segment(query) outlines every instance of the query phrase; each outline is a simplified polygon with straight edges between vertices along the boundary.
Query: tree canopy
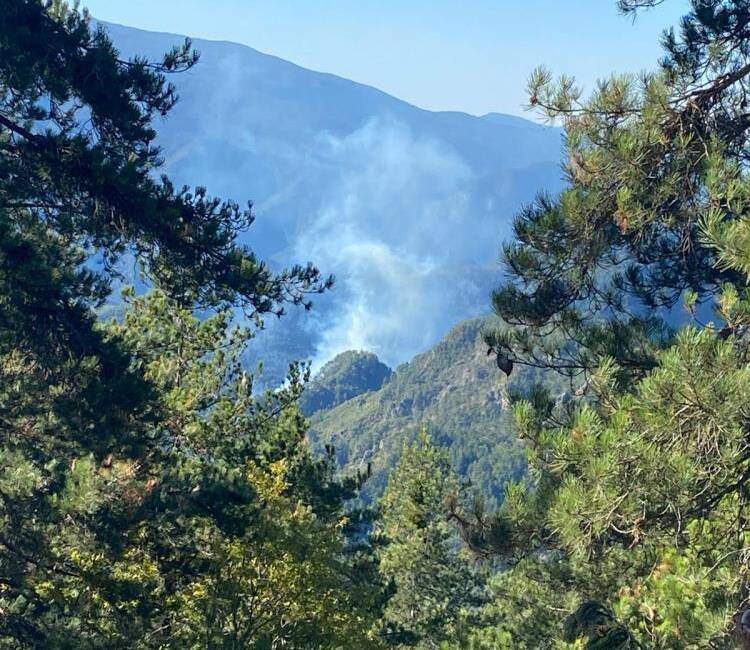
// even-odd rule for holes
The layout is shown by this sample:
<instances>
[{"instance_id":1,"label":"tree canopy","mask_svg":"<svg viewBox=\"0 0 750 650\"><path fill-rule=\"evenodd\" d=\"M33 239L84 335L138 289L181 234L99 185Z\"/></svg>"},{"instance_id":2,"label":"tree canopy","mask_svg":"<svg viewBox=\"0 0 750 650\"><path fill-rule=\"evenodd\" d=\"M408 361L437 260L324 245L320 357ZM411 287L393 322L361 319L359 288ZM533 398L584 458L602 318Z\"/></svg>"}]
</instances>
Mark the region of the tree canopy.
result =
<instances>
[{"instance_id":1,"label":"tree canopy","mask_svg":"<svg viewBox=\"0 0 750 650\"><path fill-rule=\"evenodd\" d=\"M512 327L487 339L496 352L515 363L550 368L572 378L577 397L566 405L548 400L543 390L530 389L515 405L517 428L529 445L532 483L512 489L496 520L477 521L477 530L506 532L493 547L514 566L506 580L538 580L539 627L560 647L613 648L729 648L748 641L740 621L750 599L747 577L748 432L747 428L749 247L747 94L750 81L750 8L744 1L694 0L678 28L664 33L664 58L655 73L609 77L587 97L570 76L554 80L546 69L535 72L530 83L530 104L551 118L561 119L566 130L568 188L558 198L541 198L517 217L514 240L504 248L509 280L493 294L494 310ZM508 635L520 634L526 619L510 608L499 621ZM622 0L620 7L626 13L646 10L660 2ZM555 601L559 607L557 633L542 610Z\"/></svg>"},{"instance_id":2,"label":"tree canopy","mask_svg":"<svg viewBox=\"0 0 750 650\"><path fill-rule=\"evenodd\" d=\"M102 27L94 27L86 13L57 0L7 0L0 22L0 648L472 648L670 649L750 647L750 412L750 206L749 159L750 5L744 0L693 0L678 28L665 32L663 61L649 74L611 76L586 95L572 79L537 70L529 84L530 105L565 126L567 189L556 197L543 196L517 216L513 239L504 248L507 276L492 298L503 325L485 338L500 370L515 377L503 385L528 456L529 474L510 484L496 512L470 493L451 467L450 456L425 432L404 445L375 511L355 508L367 473L341 474L331 445L314 450L299 402L308 375L305 365L292 364L285 385L261 394L242 363L254 321L235 318L280 314L288 303L310 306L310 296L331 286L312 264L276 271L237 242L254 220L250 209L175 185L163 175L153 120L167 116L178 98L167 78L198 63L189 41L155 61L121 58ZM382 389L333 408L345 417L369 404L366 419L421 410L437 393L418 364L401 369ZM391 373L370 356L350 354L327 368L321 405L329 407L382 383ZM98 311L121 280L124 259L136 260L147 290L124 289L122 318L107 322ZM437 352L441 378L464 374L445 345ZM661 4L661 0L619 0L621 12L635 15ZM445 404L487 405L487 394L472 401L451 383ZM468 349L486 361L472 328ZM568 380L566 392L548 378L551 371ZM457 409L463 428L478 420ZM477 365L483 384L490 387L489 369Z\"/></svg>"},{"instance_id":3,"label":"tree canopy","mask_svg":"<svg viewBox=\"0 0 750 650\"><path fill-rule=\"evenodd\" d=\"M165 75L186 70L198 61L188 42L157 61L121 59L102 27L92 27L88 15L57 1L10 0L0 15L0 287L0 646L11 648L154 647L239 648L376 646L379 640L370 631L377 618L381 594L372 562L355 541L358 517L343 506L357 491L359 479L335 479L330 457L314 458L305 443L306 424L296 405L306 372L293 365L286 387L259 397L239 360L252 331L232 324L236 307L248 315L281 314L285 303L309 304L309 296L331 285L312 265L276 272L236 241L253 220L250 210L209 197L204 189L175 189L168 178L155 175L161 163L152 120L168 114L177 98ZM105 324L95 311L109 295L123 255L133 256L153 291L146 297L126 291L124 319Z\"/></svg>"},{"instance_id":4,"label":"tree canopy","mask_svg":"<svg viewBox=\"0 0 750 650\"><path fill-rule=\"evenodd\" d=\"M0 166L0 207L12 214L30 214L68 244L99 256L100 279L114 272L118 256L131 251L150 278L171 295L207 305L239 303L259 314L281 309L285 301L305 302L308 294L322 290L328 283L311 264L276 273L237 242L237 235L253 223L252 212L236 204L209 197L204 189L175 188L169 179L155 174L162 162L155 140L154 118L166 116L177 100L176 90L164 75L186 71L199 60L189 41L171 50L159 61L121 59L102 26L92 28L88 14L69 9L66 3L56 0L33 1L13 0L5 4L0 22L0 64L2 147Z\"/></svg>"}]
</instances>

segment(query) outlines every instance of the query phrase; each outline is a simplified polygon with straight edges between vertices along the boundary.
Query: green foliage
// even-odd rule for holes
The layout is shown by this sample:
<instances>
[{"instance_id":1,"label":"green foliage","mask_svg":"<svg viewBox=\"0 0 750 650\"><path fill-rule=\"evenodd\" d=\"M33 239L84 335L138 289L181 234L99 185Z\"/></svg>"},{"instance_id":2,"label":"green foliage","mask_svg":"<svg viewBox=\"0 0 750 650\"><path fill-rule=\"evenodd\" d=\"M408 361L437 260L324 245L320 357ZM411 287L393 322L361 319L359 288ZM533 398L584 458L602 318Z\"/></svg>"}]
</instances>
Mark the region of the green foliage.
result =
<instances>
[{"instance_id":1,"label":"green foliage","mask_svg":"<svg viewBox=\"0 0 750 650\"><path fill-rule=\"evenodd\" d=\"M319 411L332 408L354 397L379 389L392 376L392 371L372 353L360 351L348 351L340 354L325 364L310 383L306 387L300 402L303 412L307 415L311 415Z\"/></svg>"},{"instance_id":2,"label":"green foliage","mask_svg":"<svg viewBox=\"0 0 750 650\"><path fill-rule=\"evenodd\" d=\"M505 248L510 280L494 294L494 308L511 327L487 339L496 351L515 362L580 377L580 388L566 409L534 394L515 405L517 427L530 446L530 486L513 491L493 521L477 519L472 525L480 532L490 524L507 534L486 544L510 563L509 575L520 581L532 571L545 577L536 594L538 610L558 606L562 623L550 647L687 649L736 647L742 633L736 622L748 606L748 476L747 408L750 371L748 352L750 240L748 236L747 117L745 98L750 80L748 10L746 2L696 0L678 30L664 35L665 57L659 70L640 78L624 76L602 81L588 99L569 77L556 81L543 69L530 82L531 104L563 122L567 131L569 188L557 200L543 199L520 215L515 226L516 239ZM528 634L515 586L508 601L499 598L493 609L504 612L493 630L524 640ZM693 322L682 328L672 309L682 300ZM628 13L659 2L622 0L620 7Z\"/></svg>"},{"instance_id":3,"label":"green foliage","mask_svg":"<svg viewBox=\"0 0 750 650\"><path fill-rule=\"evenodd\" d=\"M381 575L393 585L394 592L385 608L384 621L389 637L404 644L427 648L438 648L441 642L451 638L465 609L479 602L481 584L465 559L457 552L455 532L449 521L449 501L459 493L459 484L445 451L434 444L425 432L413 443L405 446L398 464L390 476L388 486L380 501L382 517L378 532L387 540L379 554Z\"/></svg>"},{"instance_id":4,"label":"green foliage","mask_svg":"<svg viewBox=\"0 0 750 650\"><path fill-rule=\"evenodd\" d=\"M375 565L367 548L354 543L360 519L344 505L357 493L359 479L334 479L331 457L314 458L305 440L307 425L297 406L305 373L295 365L284 388L258 397L241 363L250 331L231 325L237 306L253 314L280 313L284 302L307 302L307 295L329 286L312 266L275 274L234 240L252 217L234 205L207 198L204 191L174 190L168 179L154 180L160 161L151 121L169 112L176 98L163 73L187 69L197 60L186 43L157 62L121 60L102 29L91 30L87 16L57 1L11 0L0 14L0 413L0 648L317 648L378 647L375 625L383 602ZM126 291L124 318L104 325L94 311L108 295L119 256L131 252L158 289L143 298ZM197 318L196 307L214 307Z\"/></svg>"},{"instance_id":5,"label":"green foliage","mask_svg":"<svg viewBox=\"0 0 750 650\"><path fill-rule=\"evenodd\" d=\"M517 564L512 571L499 571L489 582L488 602L474 616L474 620L462 625L459 637L459 646L474 650L516 649L523 650L536 650L540 648L562 648L566 645L561 639L560 613L575 606L575 597L566 589L559 589L558 567L554 561L542 563L527 561Z\"/></svg>"},{"instance_id":6,"label":"green foliage","mask_svg":"<svg viewBox=\"0 0 750 650\"><path fill-rule=\"evenodd\" d=\"M543 198L520 214L505 254L509 277L492 299L503 326L488 334L489 319L470 321L392 376L371 356L349 352L327 367L307 397L317 455L307 441L308 425L298 406L307 372L294 364L283 387L257 396L242 363L252 332L233 321L238 306L259 317L329 286L312 266L273 273L249 251L236 246L236 236L253 221L249 212L159 179L152 118L168 113L177 98L163 76L196 64L188 43L155 62L121 60L102 29L90 30L88 17L58 1L10 0L0 16L0 531L0 648L373 648L394 645L434 648L722 649L748 643L740 623L750 604L750 483L750 206L746 99L750 69L750 10L743 1L695 0L678 33L665 34L665 59L656 74L604 80L587 100L572 79L538 71L530 82L531 104L565 123L570 187L556 200ZM144 297L127 290L122 319L104 324L96 318L124 253L133 254L156 289ZM375 525L351 504L371 463L375 472L365 500L381 495ZM482 498L469 499L461 475L501 506L493 513ZM620 0L624 13L657 4L659 0ZM692 322L682 327L672 309L682 301ZM337 476L333 446L341 463L357 472ZM511 414L523 443L510 440ZM486 584L482 571L499 569ZM550 369L567 381L550 381Z\"/></svg>"},{"instance_id":7,"label":"green foliage","mask_svg":"<svg viewBox=\"0 0 750 650\"><path fill-rule=\"evenodd\" d=\"M346 647L353 639L359 648L377 645L371 633L381 600L371 562L347 542L348 518L342 506L356 492L357 481L334 481L331 461L313 459L305 442L306 425L296 406L301 376L292 374L288 387L260 400L253 397L251 378L242 371L240 360L248 332L230 328L227 311L202 321L158 292L146 298L132 298L124 323L107 325L105 337L131 349L130 370L147 380L155 394L151 407L158 415L142 431L148 451L137 456L111 444L104 459L73 448L40 466L29 447L5 447L6 469L0 480L4 509L2 536L4 566L13 578L0 596L4 610L17 611L20 618L6 617L1 636L27 644L31 633L51 648L112 645L131 647L273 647L283 642L298 647ZM36 518L26 509L36 504Z\"/></svg>"},{"instance_id":8,"label":"green foliage","mask_svg":"<svg viewBox=\"0 0 750 650\"><path fill-rule=\"evenodd\" d=\"M530 103L551 119L562 119L567 135L567 175L571 186L556 200L542 198L516 218L515 239L505 247L505 255L511 280L494 294L495 310L516 329L495 344L522 362L555 368L568 374L589 374L606 356L616 359L624 380L639 376L656 364L655 353L672 339L663 319L687 290L694 293L699 304L716 296L726 282L742 282L740 265L726 265L732 246L743 246L734 217L745 211L747 189L741 171L746 155L746 120L744 98L747 88L746 38L747 8L743 2L697 1L678 31L665 35L665 57L660 70L641 76L618 76L602 81L587 99L569 77L555 82L547 70L539 70L530 81ZM706 229L716 238L722 230L725 244L720 252L705 237ZM623 9L633 10L653 2L622 2Z\"/></svg>"},{"instance_id":9,"label":"green foliage","mask_svg":"<svg viewBox=\"0 0 750 650\"><path fill-rule=\"evenodd\" d=\"M482 339L482 332L496 325L496 319L487 317L468 321L457 326L434 348L399 367L391 378L380 390L355 397L332 409L319 412L311 416L311 437L318 448L334 445L340 464L353 470L371 468L373 477L364 485L364 499L373 500L382 494L390 471L395 467L405 442L415 440L422 428L428 429L436 441L449 449L453 466L492 502L501 502L507 481L523 476L525 469L524 446L515 439L507 395L540 379L552 380L551 387L557 395L565 391L564 382L531 370L521 369L510 382L497 368Z\"/></svg>"},{"instance_id":10,"label":"green foliage","mask_svg":"<svg viewBox=\"0 0 750 650\"><path fill-rule=\"evenodd\" d=\"M90 253L99 252L104 262L101 279L109 275L118 256L127 251L134 251L145 273L173 296L208 304L240 302L252 312L280 311L285 301L305 302L307 294L324 289L328 284L311 265L275 274L249 251L236 245L237 234L252 223L251 211L207 196L205 189L176 189L165 175L156 181L154 172L162 164L151 120L169 113L177 99L173 85L166 83L164 74L188 70L199 58L187 42L167 53L161 61L121 60L103 28L90 29L88 14L72 10L59 0L8 0L0 17L0 66L1 110L0 207L18 218L33 218L65 241Z\"/></svg>"}]
</instances>

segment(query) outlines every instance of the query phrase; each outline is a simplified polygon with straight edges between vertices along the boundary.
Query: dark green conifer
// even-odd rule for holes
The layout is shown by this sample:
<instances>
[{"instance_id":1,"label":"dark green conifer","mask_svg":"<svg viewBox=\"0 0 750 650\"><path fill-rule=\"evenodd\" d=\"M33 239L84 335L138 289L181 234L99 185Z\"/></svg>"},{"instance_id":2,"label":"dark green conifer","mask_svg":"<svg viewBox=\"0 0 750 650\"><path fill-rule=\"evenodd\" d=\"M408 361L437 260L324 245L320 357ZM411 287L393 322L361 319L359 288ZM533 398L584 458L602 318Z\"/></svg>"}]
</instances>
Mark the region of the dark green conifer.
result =
<instances>
[{"instance_id":1,"label":"dark green conifer","mask_svg":"<svg viewBox=\"0 0 750 650\"><path fill-rule=\"evenodd\" d=\"M530 82L530 104L565 126L568 188L557 198L541 198L517 217L514 238L505 248L509 279L494 295L494 308L510 327L488 340L495 351L516 363L553 369L573 379L576 397L567 404L549 402L538 390L516 404L516 425L530 448L531 484L511 490L494 526L509 533L495 548L515 566L503 583L515 586L508 597L509 610L500 623L510 639L528 620L512 608L524 579L541 579L536 608L557 608L568 617L567 640L578 647L733 648L735 621L750 599L747 565L750 535L746 514L749 484L747 410L750 371L747 335L750 311L750 196L747 169L750 128L747 95L750 90L750 6L743 0L694 0L679 26L664 35L664 58L655 73L609 77L586 96L568 76L555 81L547 70L536 71ZM620 7L626 13L648 10L659 0L621 0ZM565 648L562 626L555 642Z\"/></svg>"}]
</instances>

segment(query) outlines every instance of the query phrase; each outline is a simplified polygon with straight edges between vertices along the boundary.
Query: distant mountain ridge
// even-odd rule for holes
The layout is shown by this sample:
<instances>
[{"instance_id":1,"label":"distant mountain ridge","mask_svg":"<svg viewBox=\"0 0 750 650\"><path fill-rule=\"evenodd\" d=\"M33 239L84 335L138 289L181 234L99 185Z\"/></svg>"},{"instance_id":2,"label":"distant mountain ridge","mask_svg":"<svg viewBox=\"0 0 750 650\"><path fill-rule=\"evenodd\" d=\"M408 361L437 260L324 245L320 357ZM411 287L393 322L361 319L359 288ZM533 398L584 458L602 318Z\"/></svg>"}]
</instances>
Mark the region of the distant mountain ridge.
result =
<instances>
[{"instance_id":1,"label":"distant mountain ridge","mask_svg":"<svg viewBox=\"0 0 750 650\"><path fill-rule=\"evenodd\" d=\"M367 349L393 367L432 345L455 323L485 311L490 289L498 281L497 253L515 212L540 190L555 191L560 188L560 132L513 116L494 114L477 117L463 113L425 111L376 89L326 73L314 72L240 44L194 39L202 60L194 69L171 77L181 98L170 117L157 125L167 171L178 183L207 185L209 193L241 201L253 199L258 220L242 239L276 267L309 260L338 278L334 292L317 300L312 318L293 313L258 338L254 355L263 360L270 378L276 380L291 359L314 357L319 364L348 349ZM105 24L121 53L156 58L183 37Z\"/></svg>"}]
</instances>

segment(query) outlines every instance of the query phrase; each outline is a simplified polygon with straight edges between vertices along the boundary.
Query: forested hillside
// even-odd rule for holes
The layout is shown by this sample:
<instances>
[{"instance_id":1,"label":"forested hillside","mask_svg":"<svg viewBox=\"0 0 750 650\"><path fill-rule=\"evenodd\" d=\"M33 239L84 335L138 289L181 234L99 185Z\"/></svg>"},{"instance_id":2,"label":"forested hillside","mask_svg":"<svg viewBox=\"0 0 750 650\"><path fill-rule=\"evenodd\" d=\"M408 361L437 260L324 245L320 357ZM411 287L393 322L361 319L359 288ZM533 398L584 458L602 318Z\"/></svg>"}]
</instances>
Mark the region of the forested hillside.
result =
<instances>
[{"instance_id":1,"label":"forested hillside","mask_svg":"<svg viewBox=\"0 0 750 650\"><path fill-rule=\"evenodd\" d=\"M300 402L302 412L307 415L311 415L319 411L332 408L354 397L367 392L378 390L392 376L392 370L384 364L372 353L361 351L346 351L327 362L306 386Z\"/></svg>"},{"instance_id":2,"label":"forested hillside","mask_svg":"<svg viewBox=\"0 0 750 650\"><path fill-rule=\"evenodd\" d=\"M347 469L363 471L371 466L372 476L366 483L362 494L367 500L379 496L383 491L389 474L398 460L404 444L412 442L425 429L435 441L449 449L453 466L461 477L468 478L475 489L500 502L507 481L521 478L525 470L525 453L523 443L516 438L510 407L510 393L532 383L536 377L533 371L521 369L510 381L497 367L494 356L488 355L483 333L496 325L496 319L485 317L467 321L457 326L431 350L398 367L392 377L378 390L366 392L332 408L318 410L312 414L310 435L316 447L334 446L339 466ZM565 384L549 376L560 396L565 392Z\"/></svg>"}]
</instances>

